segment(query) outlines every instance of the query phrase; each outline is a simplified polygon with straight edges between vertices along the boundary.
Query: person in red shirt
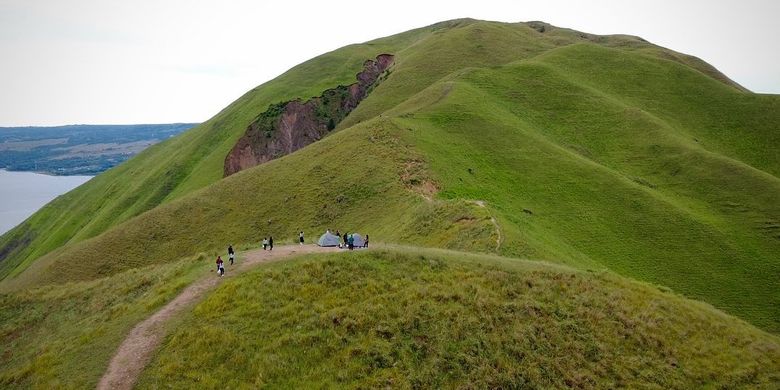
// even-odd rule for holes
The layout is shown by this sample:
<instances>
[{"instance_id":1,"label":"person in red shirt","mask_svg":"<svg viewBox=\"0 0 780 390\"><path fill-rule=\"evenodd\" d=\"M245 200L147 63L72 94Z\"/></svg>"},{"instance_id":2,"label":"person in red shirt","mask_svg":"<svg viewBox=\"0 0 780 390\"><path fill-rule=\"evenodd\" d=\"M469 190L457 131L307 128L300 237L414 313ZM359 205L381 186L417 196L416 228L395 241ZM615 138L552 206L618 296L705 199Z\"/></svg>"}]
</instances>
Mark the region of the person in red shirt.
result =
<instances>
[{"instance_id":1,"label":"person in red shirt","mask_svg":"<svg viewBox=\"0 0 780 390\"><path fill-rule=\"evenodd\" d=\"M223 261L221 258L221 256L218 256L216 262L217 266L217 270L220 276L223 276L224 274L224 270Z\"/></svg>"}]
</instances>

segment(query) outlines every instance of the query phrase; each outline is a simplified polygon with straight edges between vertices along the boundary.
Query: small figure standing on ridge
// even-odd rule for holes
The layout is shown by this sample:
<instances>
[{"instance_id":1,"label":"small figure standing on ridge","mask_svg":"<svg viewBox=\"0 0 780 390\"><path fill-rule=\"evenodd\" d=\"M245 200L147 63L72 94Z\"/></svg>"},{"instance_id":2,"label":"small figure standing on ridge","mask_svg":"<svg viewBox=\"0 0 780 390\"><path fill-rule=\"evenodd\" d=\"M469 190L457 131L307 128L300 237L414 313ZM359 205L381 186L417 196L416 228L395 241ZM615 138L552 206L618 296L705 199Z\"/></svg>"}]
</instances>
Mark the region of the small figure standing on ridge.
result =
<instances>
[{"instance_id":1,"label":"small figure standing on ridge","mask_svg":"<svg viewBox=\"0 0 780 390\"><path fill-rule=\"evenodd\" d=\"M220 277L224 275L224 268L223 261L221 258L221 256L218 256L216 261L217 267L217 271Z\"/></svg>"},{"instance_id":2,"label":"small figure standing on ridge","mask_svg":"<svg viewBox=\"0 0 780 390\"><path fill-rule=\"evenodd\" d=\"M343 236L344 246L347 247L348 245L348 236L346 232L345 232Z\"/></svg>"},{"instance_id":3,"label":"small figure standing on ridge","mask_svg":"<svg viewBox=\"0 0 780 390\"><path fill-rule=\"evenodd\" d=\"M369 247L369 236L370 235L366 234L364 242L364 246L362 247L367 248Z\"/></svg>"},{"instance_id":4,"label":"small figure standing on ridge","mask_svg":"<svg viewBox=\"0 0 780 390\"><path fill-rule=\"evenodd\" d=\"M228 246L228 251L230 263L232 266L234 263L234 251L232 245L232 244Z\"/></svg>"},{"instance_id":5,"label":"small figure standing on ridge","mask_svg":"<svg viewBox=\"0 0 780 390\"><path fill-rule=\"evenodd\" d=\"M354 239L353 235L349 235L348 240L348 244L349 250L354 250Z\"/></svg>"},{"instance_id":6,"label":"small figure standing on ridge","mask_svg":"<svg viewBox=\"0 0 780 390\"><path fill-rule=\"evenodd\" d=\"M302 245L304 244L304 232L302 231L300 231L299 236L299 244Z\"/></svg>"},{"instance_id":7,"label":"small figure standing on ridge","mask_svg":"<svg viewBox=\"0 0 780 390\"><path fill-rule=\"evenodd\" d=\"M266 238L264 238L262 242L263 251L264 250L266 250L268 245L268 239Z\"/></svg>"},{"instance_id":8,"label":"small figure standing on ridge","mask_svg":"<svg viewBox=\"0 0 780 390\"><path fill-rule=\"evenodd\" d=\"M271 236L269 236L269 241L268 239L269 246L269 250L273 250L273 237Z\"/></svg>"}]
</instances>

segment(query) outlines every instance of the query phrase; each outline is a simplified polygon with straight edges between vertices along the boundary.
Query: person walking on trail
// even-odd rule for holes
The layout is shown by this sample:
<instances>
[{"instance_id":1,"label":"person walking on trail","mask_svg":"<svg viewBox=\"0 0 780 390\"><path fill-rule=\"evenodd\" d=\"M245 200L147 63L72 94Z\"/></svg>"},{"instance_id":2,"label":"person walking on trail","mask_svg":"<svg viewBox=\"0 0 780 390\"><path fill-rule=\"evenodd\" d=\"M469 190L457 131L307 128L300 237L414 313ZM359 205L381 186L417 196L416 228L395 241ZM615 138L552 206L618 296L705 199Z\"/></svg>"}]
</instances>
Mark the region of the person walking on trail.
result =
<instances>
[{"instance_id":1,"label":"person walking on trail","mask_svg":"<svg viewBox=\"0 0 780 390\"><path fill-rule=\"evenodd\" d=\"M364 242L364 246L362 247L367 248L369 247L369 236L370 235L366 234Z\"/></svg>"},{"instance_id":2,"label":"person walking on trail","mask_svg":"<svg viewBox=\"0 0 780 390\"><path fill-rule=\"evenodd\" d=\"M265 236L262 242L262 244L263 250L267 250L268 244L268 238L265 238Z\"/></svg>"},{"instance_id":3,"label":"person walking on trail","mask_svg":"<svg viewBox=\"0 0 780 390\"><path fill-rule=\"evenodd\" d=\"M220 277L224 275L224 267L223 263L224 263L220 256L218 256L216 261L217 267L217 271Z\"/></svg>"},{"instance_id":4,"label":"person walking on trail","mask_svg":"<svg viewBox=\"0 0 780 390\"><path fill-rule=\"evenodd\" d=\"M299 241L300 245L303 245L304 243L304 232L302 231L300 231L299 236Z\"/></svg>"},{"instance_id":5,"label":"person walking on trail","mask_svg":"<svg viewBox=\"0 0 780 390\"><path fill-rule=\"evenodd\" d=\"M233 249L232 244L228 246L228 251L230 263L232 266L234 263L234 258L235 254Z\"/></svg>"},{"instance_id":6,"label":"person walking on trail","mask_svg":"<svg viewBox=\"0 0 780 390\"><path fill-rule=\"evenodd\" d=\"M269 241L268 239L269 246L269 250L273 250L273 237L271 236L269 236Z\"/></svg>"},{"instance_id":7,"label":"person walking on trail","mask_svg":"<svg viewBox=\"0 0 780 390\"><path fill-rule=\"evenodd\" d=\"M354 250L354 239L353 235L349 235L348 240L348 244L349 250Z\"/></svg>"}]
</instances>

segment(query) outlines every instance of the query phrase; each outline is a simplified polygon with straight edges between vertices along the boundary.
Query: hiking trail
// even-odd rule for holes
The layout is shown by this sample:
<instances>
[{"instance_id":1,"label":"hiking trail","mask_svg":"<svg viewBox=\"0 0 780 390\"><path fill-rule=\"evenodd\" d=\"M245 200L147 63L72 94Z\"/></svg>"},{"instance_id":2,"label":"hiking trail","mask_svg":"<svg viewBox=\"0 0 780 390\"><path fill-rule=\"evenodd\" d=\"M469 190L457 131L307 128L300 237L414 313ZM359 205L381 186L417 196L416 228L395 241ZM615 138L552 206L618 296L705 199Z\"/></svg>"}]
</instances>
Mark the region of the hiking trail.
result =
<instances>
[{"instance_id":1,"label":"hiking trail","mask_svg":"<svg viewBox=\"0 0 780 390\"><path fill-rule=\"evenodd\" d=\"M499 252L501 244L502 244L503 238L500 226L495 218L490 211L486 206L485 201L481 200L474 200L473 203L482 208L486 209L490 217L491 222L494 226L496 230L497 235L496 242L496 247L495 252Z\"/></svg>"},{"instance_id":2,"label":"hiking trail","mask_svg":"<svg viewBox=\"0 0 780 390\"><path fill-rule=\"evenodd\" d=\"M208 274L196 280L172 300L146 319L137 324L129 333L112 358L106 371L98 384L96 389L132 389L143 370L149 362L154 352L163 340L166 332L165 325L168 320L189 308L207 292L221 282L223 278L218 276L213 271ZM289 257L294 255L323 252L333 252L334 248L324 248L313 245L291 245L277 247L272 251L265 251L261 249L245 252L242 258L237 259L241 261L227 270L225 277L229 278L246 271L259 264Z\"/></svg>"}]
</instances>

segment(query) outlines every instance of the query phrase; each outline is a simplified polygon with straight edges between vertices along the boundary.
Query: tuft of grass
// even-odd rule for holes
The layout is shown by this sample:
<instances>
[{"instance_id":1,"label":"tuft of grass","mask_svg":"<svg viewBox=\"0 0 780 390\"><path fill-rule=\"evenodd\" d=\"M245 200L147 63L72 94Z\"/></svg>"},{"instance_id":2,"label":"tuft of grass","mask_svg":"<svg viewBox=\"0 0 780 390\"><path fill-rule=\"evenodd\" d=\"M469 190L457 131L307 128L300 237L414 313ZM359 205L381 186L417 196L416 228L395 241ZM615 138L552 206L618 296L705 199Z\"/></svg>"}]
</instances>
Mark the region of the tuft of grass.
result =
<instances>
[{"instance_id":1,"label":"tuft of grass","mask_svg":"<svg viewBox=\"0 0 780 390\"><path fill-rule=\"evenodd\" d=\"M435 388L471 387L488 388L551 388L574 387L599 388L673 388L730 387L771 388L780 384L780 339L703 304L605 272L592 273L541 263L437 250L387 248L362 252L307 256L290 262L272 264L224 283L178 325L143 375L138 388L244 387Z\"/></svg>"}]
</instances>

